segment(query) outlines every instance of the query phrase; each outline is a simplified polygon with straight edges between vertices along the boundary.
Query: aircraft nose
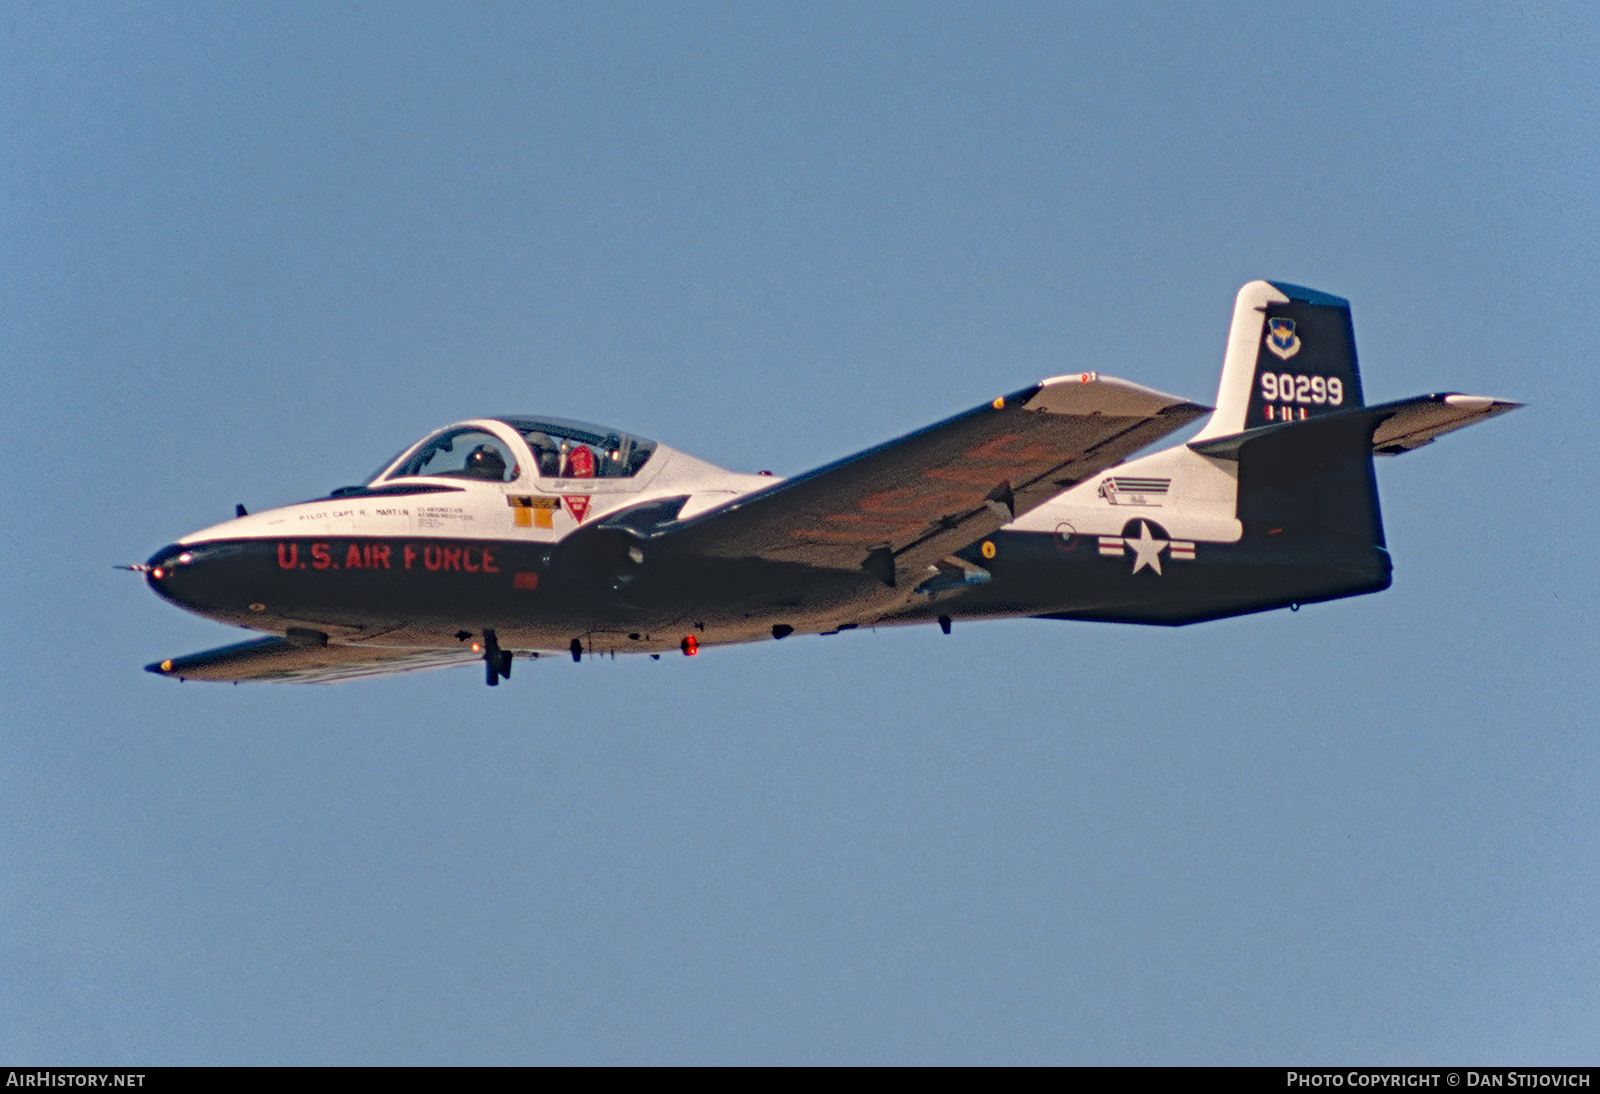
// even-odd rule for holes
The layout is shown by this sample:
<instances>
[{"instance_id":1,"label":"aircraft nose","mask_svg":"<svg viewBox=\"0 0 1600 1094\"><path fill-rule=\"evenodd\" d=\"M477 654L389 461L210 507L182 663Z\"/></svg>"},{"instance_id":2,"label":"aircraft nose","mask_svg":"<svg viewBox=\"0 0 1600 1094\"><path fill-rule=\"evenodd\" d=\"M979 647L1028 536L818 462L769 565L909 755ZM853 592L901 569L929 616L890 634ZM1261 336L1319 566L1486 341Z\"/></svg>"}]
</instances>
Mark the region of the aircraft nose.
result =
<instances>
[{"instance_id":1,"label":"aircraft nose","mask_svg":"<svg viewBox=\"0 0 1600 1094\"><path fill-rule=\"evenodd\" d=\"M161 580L172 574L179 566L193 563L193 553L186 547L177 543L164 547L151 556L146 565L148 577L152 580Z\"/></svg>"},{"instance_id":2,"label":"aircraft nose","mask_svg":"<svg viewBox=\"0 0 1600 1094\"><path fill-rule=\"evenodd\" d=\"M146 580L149 585L157 594L181 606L196 610L219 607L227 598L226 587L235 567L228 565L228 560L239 553L238 547L226 544L171 544L153 554L147 564Z\"/></svg>"},{"instance_id":3,"label":"aircraft nose","mask_svg":"<svg viewBox=\"0 0 1600 1094\"><path fill-rule=\"evenodd\" d=\"M189 574L180 574L179 570L192 566L194 562L194 553L189 547L179 544L171 544L155 552L146 563L146 580L150 587L161 596L180 604L187 603L188 598L183 595L184 588L191 583Z\"/></svg>"}]
</instances>

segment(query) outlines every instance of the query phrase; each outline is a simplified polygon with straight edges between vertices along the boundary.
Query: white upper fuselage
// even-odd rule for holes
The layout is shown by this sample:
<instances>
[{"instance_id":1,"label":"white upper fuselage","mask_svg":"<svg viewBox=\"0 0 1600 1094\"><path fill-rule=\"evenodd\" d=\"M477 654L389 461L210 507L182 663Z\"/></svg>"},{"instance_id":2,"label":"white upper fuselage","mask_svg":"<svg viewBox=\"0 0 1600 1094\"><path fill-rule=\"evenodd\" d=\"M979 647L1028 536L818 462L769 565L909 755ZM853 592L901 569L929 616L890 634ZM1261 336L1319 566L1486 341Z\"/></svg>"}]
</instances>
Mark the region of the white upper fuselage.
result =
<instances>
[{"instance_id":1,"label":"white upper fuselage","mask_svg":"<svg viewBox=\"0 0 1600 1094\"><path fill-rule=\"evenodd\" d=\"M662 444L631 477L570 477L538 473L539 464L521 433L498 419L474 419L440 430L407 451L357 493L303 502L250 514L193 532L176 542L187 545L223 540L274 539L289 536L445 536L452 539L503 540L552 543L617 509L656 499L689 495L679 517L687 518L782 481L771 476L731 472ZM439 435L463 428L494 435L512 458L504 479L495 481L451 475L397 475L415 451ZM439 488L435 493L400 493L404 488Z\"/></svg>"}]
</instances>

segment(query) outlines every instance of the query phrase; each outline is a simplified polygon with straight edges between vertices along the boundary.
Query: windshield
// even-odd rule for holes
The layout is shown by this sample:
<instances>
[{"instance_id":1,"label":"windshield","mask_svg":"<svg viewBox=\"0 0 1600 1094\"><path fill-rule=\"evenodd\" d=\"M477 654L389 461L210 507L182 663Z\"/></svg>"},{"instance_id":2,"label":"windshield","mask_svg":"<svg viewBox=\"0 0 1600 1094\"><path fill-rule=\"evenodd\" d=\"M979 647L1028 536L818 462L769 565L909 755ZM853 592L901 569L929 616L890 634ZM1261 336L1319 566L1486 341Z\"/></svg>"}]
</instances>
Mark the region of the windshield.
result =
<instances>
[{"instance_id":1,"label":"windshield","mask_svg":"<svg viewBox=\"0 0 1600 1094\"><path fill-rule=\"evenodd\" d=\"M503 441L489 432L472 428L458 428L445 431L424 444L408 459L386 477L390 479L423 476L439 476L499 482L509 482L517 477L518 469L514 458Z\"/></svg>"},{"instance_id":2,"label":"windshield","mask_svg":"<svg viewBox=\"0 0 1600 1094\"><path fill-rule=\"evenodd\" d=\"M410 448L409 444L407 447L401 449L385 461L373 472L361 481L365 485L370 485L377 482L386 470Z\"/></svg>"},{"instance_id":3,"label":"windshield","mask_svg":"<svg viewBox=\"0 0 1600 1094\"><path fill-rule=\"evenodd\" d=\"M560 419L504 418L499 419L522 434L532 452L538 475L549 478L627 478L635 476L656 450L655 442L600 426Z\"/></svg>"}]
</instances>

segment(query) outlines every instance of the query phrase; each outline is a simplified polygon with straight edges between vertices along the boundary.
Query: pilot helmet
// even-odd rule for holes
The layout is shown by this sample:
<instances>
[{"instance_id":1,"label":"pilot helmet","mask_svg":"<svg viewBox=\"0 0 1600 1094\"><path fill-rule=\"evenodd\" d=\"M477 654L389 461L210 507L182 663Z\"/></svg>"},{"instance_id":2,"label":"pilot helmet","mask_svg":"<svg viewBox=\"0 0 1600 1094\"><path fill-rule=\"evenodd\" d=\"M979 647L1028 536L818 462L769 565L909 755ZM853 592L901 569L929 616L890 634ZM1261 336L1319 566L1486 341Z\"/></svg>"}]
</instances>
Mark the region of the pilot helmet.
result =
<instances>
[{"instance_id":1,"label":"pilot helmet","mask_svg":"<svg viewBox=\"0 0 1600 1094\"><path fill-rule=\"evenodd\" d=\"M506 468L504 457L493 445L484 444L479 446L470 453L466 462L466 471L470 477L499 481L503 479Z\"/></svg>"},{"instance_id":2,"label":"pilot helmet","mask_svg":"<svg viewBox=\"0 0 1600 1094\"><path fill-rule=\"evenodd\" d=\"M538 431L526 434L526 439L535 459L539 475L554 476L559 473L560 461L560 454L555 441L544 432Z\"/></svg>"}]
</instances>

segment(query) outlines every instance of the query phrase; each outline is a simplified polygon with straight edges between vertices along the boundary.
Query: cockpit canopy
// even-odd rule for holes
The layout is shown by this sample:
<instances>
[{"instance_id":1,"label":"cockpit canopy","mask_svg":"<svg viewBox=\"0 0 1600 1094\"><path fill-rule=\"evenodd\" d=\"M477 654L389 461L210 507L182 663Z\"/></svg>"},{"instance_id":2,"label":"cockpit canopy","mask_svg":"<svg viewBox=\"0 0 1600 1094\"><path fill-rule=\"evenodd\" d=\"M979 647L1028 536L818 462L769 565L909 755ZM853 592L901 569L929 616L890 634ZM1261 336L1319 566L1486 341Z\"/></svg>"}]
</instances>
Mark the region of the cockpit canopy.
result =
<instances>
[{"instance_id":1,"label":"cockpit canopy","mask_svg":"<svg viewBox=\"0 0 1600 1094\"><path fill-rule=\"evenodd\" d=\"M500 420L516 429L523 437L536 461L538 474L543 477L591 478L630 478L635 476L656 450L656 442L599 426L557 419L504 418Z\"/></svg>"},{"instance_id":2,"label":"cockpit canopy","mask_svg":"<svg viewBox=\"0 0 1600 1094\"><path fill-rule=\"evenodd\" d=\"M633 478L657 450L655 442L601 426L561 419L509 417L490 420L514 430L526 447L526 456L531 458L531 473L544 478ZM410 449L385 473L373 476L372 482L418 477L444 477L508 483L520 477L529 460L500 434L477 426L457 426L442 430Z\"/></svg>"}]
</instances>

